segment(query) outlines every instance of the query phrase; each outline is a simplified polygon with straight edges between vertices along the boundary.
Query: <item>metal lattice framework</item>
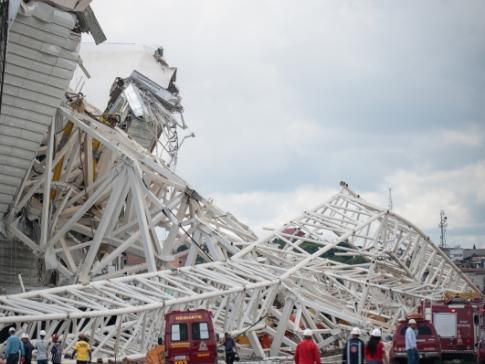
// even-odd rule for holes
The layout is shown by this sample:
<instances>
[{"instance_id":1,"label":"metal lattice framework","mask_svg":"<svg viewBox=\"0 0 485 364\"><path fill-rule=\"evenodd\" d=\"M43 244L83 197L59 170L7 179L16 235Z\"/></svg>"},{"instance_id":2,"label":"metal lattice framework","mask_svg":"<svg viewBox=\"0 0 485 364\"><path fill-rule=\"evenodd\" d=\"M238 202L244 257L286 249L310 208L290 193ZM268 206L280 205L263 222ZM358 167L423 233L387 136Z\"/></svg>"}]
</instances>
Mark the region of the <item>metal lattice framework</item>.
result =
<instances>
[{"instance_id":1,"label":"metal lattice framework","mask_svg":"<svg viewBox=\"0 0 485 364\"><path fill-rule=\"evenodd\" d=\"M61 108L50 130L46 145L41 148L11 210L6 227L11 236L29 246L35 254L45 259L47 269L58 272L60 276L60 283L88 282L94 279L110 278L126 274L149 271L154 272L161 268L193 264L200 262L224 259L238 251L237 246L255 240L255 235L229 213L225 213L203 198L159 159L127 137L125 131L108 126L85 113L76 112L69 108ZM139 264L125 264L120 260L123 255L125 260L135 260ZM28 229L39 225L40 230Z\"/></svg>"},{"instance_id":2,"label":"metal lattice framework","mask_svg":"<svg viewBox=\"0 0 485 364\"><path fill-rule=\"evenodd\" d=\"M257 357L274 356L293 350L304 328L315 330L317 342L324 351L344 336L352 324L367 328L378 326L388 332L406 312L413 311L421 299L438 299L447 291L477 290L467 277L418 229L398 215L371 205L354 193L343 183L341 192L325 203L276 230L268 237L249 244L241 243L238 251L221 261L156 272L98 281L83 285L74 285L9 296L0 297L0 324L21 324L22 329L34 334L40 326L63 335L68 349L79 331L88 332L95 343L95 357L131 355L145 351L163 328L163 314L169 310L203 307L213 310L218 330L246 334L251 345L247 348ZM106 136L116 134L116 130L97 125L88 125L98 133L92 136L108 144L117 142ZM258 332L266 332L273 337L271 348L264 350L258 339ZM64 110L75 123L88 129L87 122ZM125 151L132 161L140 161L141 154ZM136 180L140 186L145 184L142 177Z\"/></svg>"},{"instance_id":3,"label":"metal lattice framework","mask_svg":"<svg viewBox=\"0 0 485 364\"><path fill-rule=\"evenodd\" d=\"M448 291L478 291L471 281L416 226L394 213L368 203L342 183L340 192L325 203L302 214L259 241L249 228L205 199L173 171L180 145L177 128L186 128L175 82L176 69L169 67L163 59L163 51L159 48L154 55L166 76L165 85L158 85L138 72L114 85L105 115L87 106L78 95L68 94L69 103L59 108L48 132L19 187L10 196L15 199L2 221L8 240L23 243L43 262L54 287L0 297L0 330L11 325L35 338L41 329L61 335L69 352L78 333L88 333L94 348L93 358L107 358L143 354L163 329L163 314L174 309L207 308L213 312L217 330L246 335L250 343L243 351L258 358L281 355L293 350L305 327L313 330L317 344L325 354L344 337L351 326L378 327L390 332L396 322L423 300L440 298ZM27 135L23 129L14 129L8 142L14 144ZM272 336L270 348L263 348L258 337L261 332ZM56 10L59 19L71 19L73 15ZM46 120L46 126L61 101L56 95L53 113ZM38 116L38 110L26 104L31 115ZM71 36L69 32L55 37L56 41ZM161 146L160 158L151 153ZM29 83L35 89L44 90L36 84ZM52 9L44 3L42 9Z\"/></svg>"}]
</instances>

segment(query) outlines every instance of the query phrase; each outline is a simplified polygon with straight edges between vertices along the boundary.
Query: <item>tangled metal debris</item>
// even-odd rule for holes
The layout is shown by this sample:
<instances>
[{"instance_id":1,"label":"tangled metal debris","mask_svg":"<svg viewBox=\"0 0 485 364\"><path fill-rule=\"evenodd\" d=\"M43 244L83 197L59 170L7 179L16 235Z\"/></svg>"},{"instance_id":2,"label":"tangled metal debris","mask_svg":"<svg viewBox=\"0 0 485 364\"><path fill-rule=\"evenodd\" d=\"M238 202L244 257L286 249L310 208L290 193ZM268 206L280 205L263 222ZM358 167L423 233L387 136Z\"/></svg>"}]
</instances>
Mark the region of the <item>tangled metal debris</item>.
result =
<instances>
[{"instance_id":1,"label":"tangled metal debris","mask_svg":"<svg viewBox=\"0 0 485 364\"><path fill-rule=\"evenodd\" d=\"M351 326L380 327L386 332L422 299L439 299L444 293L478 289L415 225L392 212L370 204L341 182L341 191L326 202L285 224L261 240L248 227L204 197L173 171L181 143L177 132L186 129L176 78L176 69L166 64L161 47L154 55L164 79L159 84L143 75L143 70L135 70L127 77L114 80L108 104L103 113L87 103L82 94L66 90L78 61L79 32L87 27L100 42L102 33L87 2L52 1L23 3L9 33L0 124L0 207L3 237L0 242L0 267L12 283L12 270L22 258L30 265L25 271L31 291L0 296L0 329L8 325L36 336L41 329L62 335L68 351L81 331L91 336L95 359L143 354L163 329L162 315L169 310L202 307L212 310L217 330L245 335L249 341L242 351L255 359L291 353L305 328L310 328L325 355L343 339ZM263 333L272 337L270 347L263 347L258 337ZM7 254L11 260L1 260Z\"/></svg>"}]
</instances>

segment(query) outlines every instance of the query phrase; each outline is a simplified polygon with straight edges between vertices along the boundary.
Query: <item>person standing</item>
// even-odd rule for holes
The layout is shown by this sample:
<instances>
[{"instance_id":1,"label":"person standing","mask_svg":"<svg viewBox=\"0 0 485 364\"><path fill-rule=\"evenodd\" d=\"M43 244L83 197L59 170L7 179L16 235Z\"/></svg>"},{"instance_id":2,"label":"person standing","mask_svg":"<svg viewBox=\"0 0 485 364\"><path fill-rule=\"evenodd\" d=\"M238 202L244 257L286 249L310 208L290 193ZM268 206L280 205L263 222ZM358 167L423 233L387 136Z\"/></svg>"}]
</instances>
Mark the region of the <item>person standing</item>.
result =
<instances>
[{"instance_id":1,"label":"person standing","mask_svg":"<svg viewBox=\"0 0 485 364\"><path fill-rule=\"evenodd\" d=\"M223 344L225 351L226 364L233 364L235 360L237 350L235 341L234 340L229 333L225 333L224 335L224 339Z\"/></svg>"},{"instance_id":2,"label":"person standing","mask_svg":"<svg viewBox=\"0 0 485 364\"><path fill-rule=\"evenodd\" d=\"M61 364L62 360L62 351L63 353L62 345L59 341L59 338L57 334L54 334L52 337L51 358L52 364Z\"/></svg>"},{"instance_id":3,"label":"person standing","mask_svg":"<svg viewBox=\"0 0 485 364\"><path fill-rule=\"evenodd\" d=\"M381 340L381 330L377 328L371 332L371 336L365 348L365 355L367 364L388 364L388 360L385 351L383 342Z\"/></svg>"},{"instance_id":4,"label":"person standing","mask_svg":"<svg viewBox=\"0 0 485 364\"><path fill-rule=\"evenodd\" d=\"M79 339L75 344L73 348L74 349L73 356L76 360L77 364L86 364L91 361L91 348L84 334L80 334Z\"/></svg>"},{"instance_id":5,"label":"person standing","mask_svg":"<svg viewBox=\"0 0 485 364\"><path fill-rule=\"evenodd\" d=\"M34 343L34 347L37 351L36 360L37 358L37 364L47 364L48 360L49 344L48 340L45 339L46 335L46 331L45 330L41 330L39 334L40 338L40 339L35 341Z\"/></svg>"},{"instance_id":6,"label":"person standing","mask_svg":"<svg viewBox=\"0 0 485 364\"><path fill-rule=\"evenodd\" d=\"M32 358L33 345L32 344L29 339L29 335L27 333L23 333L21 337L22 343L24 347L24 357L23 355L24 360L23 364L31 364Z\"/></svg>"},{"instance_id":7,"label":"person standing","mask_svg":"<svg viewBox=\"0 0 485 364\"><path fill-rule=\"evenodd\" d=\"M20 359L20 358L24 356L24 348L23 344L16 334L15 336L15 331L16 331L14 327L9 327L9 336L6 341L5 348L6 360L6 364L18 364Z\"/></svg>"},{"instance_id":8,"label":"person standing","mask_svg":"<svg viewBox=\"0 0 485 364\"><path fill-rule=\"evenodd\" d=\"M158 344L148 352L145 359L145 363L150 364L164 364L165 362L165 346L164 346L162 337L158 337Z\"/></svg>"},{"instance_id":9,"label":"person standing","mask_svg":"<svg viewBox=\"0 0 485 364\"><path fill-rule=\"evenodd\" d=\"M347 341L342 354L342 364L364 364L365 353L364 352L365 344L360 338L361 333L359 327L354 327L351 331L351 338Z\"/></svg>"},{"instance_id":10,"label":"person standing","mask_svg":"<svg viewBox=\"0 0 485 364\"><path fill-rule=\"evenodd\" d=\"M312 339L312 330L306 329L303 333L303 340L298 343L295 352L294 356L294 360L295 364L321 364L320 357L320 352L318 347Z\"/></svg>"},{"instance_id":11,"label":"person standing","mask_svg":"<svg viewBox=\"0 0 485 364\"><path fill-rule=\"evenodd\" d=\"M408 321L408 327L405 333L405 348L407 355L408 360L408 364L419 364L419 354L417 348L416 333L417 323L413 318Z\"/></svg>"}]
</instances>

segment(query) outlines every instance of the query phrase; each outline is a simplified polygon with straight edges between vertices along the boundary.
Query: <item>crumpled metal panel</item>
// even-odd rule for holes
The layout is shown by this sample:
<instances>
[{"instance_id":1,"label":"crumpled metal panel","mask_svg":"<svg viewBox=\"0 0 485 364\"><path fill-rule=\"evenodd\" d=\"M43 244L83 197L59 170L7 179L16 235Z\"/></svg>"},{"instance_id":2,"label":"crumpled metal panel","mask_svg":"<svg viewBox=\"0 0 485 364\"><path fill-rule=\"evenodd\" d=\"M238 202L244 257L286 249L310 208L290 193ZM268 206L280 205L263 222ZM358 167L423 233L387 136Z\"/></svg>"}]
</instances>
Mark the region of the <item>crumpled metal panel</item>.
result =
<instances>
[{"instance_id":1,"label":"crumpled metal panel","mask_svg":"<svg viewBox=\"0 0 485 364\"><path fill-rule=\"evenodd\" d=\"M44 1L64 10L69 11L81 12L87 9L92 1L93 0L44 0Z\"/></svg>"},{"instance_id":2,"label":"crumpled metal panel","mask_svg":"<svg viewBox=\"0 0 485 364\"><path fill-rule=\"evenodd\" d=\"M76 23L75 16L44 3L34 3L27 5L23 4L10 30L7 51L2 112L0 116L0 214L4 214L14 199L16 192L32 161L58 107L62 100L77 63L80 39L80 35L71 31Z\"/></svg>"}]
</instances>

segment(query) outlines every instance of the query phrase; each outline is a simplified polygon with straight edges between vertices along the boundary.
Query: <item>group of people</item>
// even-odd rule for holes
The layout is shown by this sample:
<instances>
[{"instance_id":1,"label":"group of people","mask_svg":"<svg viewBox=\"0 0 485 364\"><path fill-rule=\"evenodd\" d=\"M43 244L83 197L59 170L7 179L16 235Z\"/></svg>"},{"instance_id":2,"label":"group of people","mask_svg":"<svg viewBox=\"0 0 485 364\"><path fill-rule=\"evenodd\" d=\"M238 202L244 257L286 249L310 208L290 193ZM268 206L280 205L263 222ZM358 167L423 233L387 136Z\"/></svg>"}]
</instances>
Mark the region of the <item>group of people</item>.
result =
<instances>
[{"instance_id":1,"label":"group of people","mask_svg":"<svg viewBox=\"0 0 485 364\"><path fill-rule=\"evenodd\" d=\"M353 328L351 332L351 338L347 341L342 354L342 364L364 364L364 362L368 364L388 364L388 360L383 342L381 340L381 329L376 329L372 330L370 338L366 345L360 338L361 333L359 328ZM312 331L307 329L303 333L303 340L297 345L294 356L295 364L320 364L320 350L316 344L312 339Z\"/></svg>"},{"instance_id":2,"label":"group of people","mask_svg":"<svg viewBox=\"0 0 485 364\"><path fill-rule=\"evenodd\" d=\"M31 342L26 332L19 338L16 334L15 328L11 327L9 331L9 336L5 344L5 352L6 364L31 364L34 349L36 353L37 364L47 364L50 355L52 364L61 364L63 349L58 337L55 333L51 338L51 343L46 338L46 332L42 329L39 334L40 339ZM377 328L372 330L369 341L365 344L360 338L362 332L356 327L351 330L351 335L344 348L342 355L342 364L388 364L389 362L384 344L381 339L381 330ZM312 338L312 331L307 329L303 333L303 340L297 345L294 356L295 364L320 364L320 350ZM416 341L416 323L415 319L410 319L405 335L405 342L408 359L408 364L419 364L419 357ZM78 341L74 344L72 358L76 359L77 364L87 364L91 362L91 347L85 335L80 334ZM227 332L222 343L225 349L226 363L231 364L238 360L236 342ZM158 338L158 347L147 355L147 363L152 364L164 363L164 347L162 338Z\"/></svg>"},{"instance_id":3,"label":"group of people","mask_svg":"<svg viewBox=\"0 0 485 364\"><path fill-rule=\"evenodd\" d=\"M347 342L342 353L342 364L388 364L389 360L385 346L381 338L382 334L380 329L377 328L371 331L369 342L365 343L360 339L361 333L360 329L356 327L351 330L351 336ZM312 331L307 329L303 334L304 338L297 346L295 351L294 358L295 364L320 364L320 351L317 345L312 339ZM408 321L408 327L405 334L405 347L407 354L408 364L419 364L419 355L417 350L416 335L416 322L413 318Z\"/></svg>"},{"instance_id":4,"label":"group of people","mask_svg":"<svg viewBox=\"0 0 485 364\"><path fill-rule=\"evenodd\" d=\"M387 353L383 342L381 339L382 334L380 329L377 328L371 331L369 341L365 344L360 338L361 333L358 327L352 329L351 334L351 338L347 341L342 354L342 364L364 364L364 359L367 364L385 364L389 363Z\"/></svg>"},{"instance_id":5,"label":"group of people","mask_svg":"<svg viewBox=\"0 0 485 364\"><path fill-rule=\"evenodd\" d=\"M6 364L31 364L34 350L36 354L36 360L38 364L48 364L49 356L52 364L61 364L63 356L63 347L57 334L53 334L50 341L46 338L47 334L45 330L39 331L39 339L31 341L28 334L23 333L20 338L16 335L16 329L12 326L9 330L9 336L5 343L5 349L4 356L6 360ZM91 360L91 348L85 335L80 334L79 339L73 346L72 358L76 359L77 364L88 364Z\"/></svg>"}]
</instances>

